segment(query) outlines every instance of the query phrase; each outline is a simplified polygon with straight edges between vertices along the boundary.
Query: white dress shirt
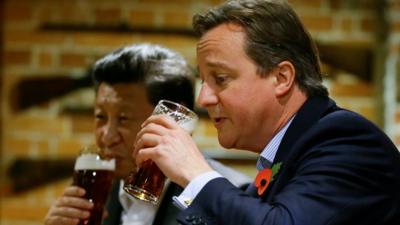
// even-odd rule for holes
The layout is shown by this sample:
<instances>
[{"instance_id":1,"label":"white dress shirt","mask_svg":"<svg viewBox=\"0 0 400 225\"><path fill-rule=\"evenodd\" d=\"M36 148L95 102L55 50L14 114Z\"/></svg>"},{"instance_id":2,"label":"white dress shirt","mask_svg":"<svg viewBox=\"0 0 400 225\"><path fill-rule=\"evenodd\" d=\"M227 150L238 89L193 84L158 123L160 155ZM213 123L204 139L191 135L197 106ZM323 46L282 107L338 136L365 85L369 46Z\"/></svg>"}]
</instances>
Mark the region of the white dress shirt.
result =
<instances>
[{"instance_id":1,"label":"white dress shirt","mask_svg":"<svg viewBox=\"0 0 400 225\"><path fill-rule=\"evenodd\" d=\"M122 187L124 186L124 182L122 179L120 183L119 196L119 200L122 206L121 221L120 225L151 225L155 217L158 207L159 206L154 204L139 200L131 196L124 191Z\"/></svg>"},{"instance_id":2,"label":"white dress shirt","mask_svg":"<svg viewBox=\"0 0 400 225\"><path fill-rule=\"evenodd\" d=\"M198 176L190 182L179 196L174 196L173 198L174 204L181 209L186 209L190 205L192 201L206 184L215 178L222 177L218 172L214 171L210 171L202 174ZM259 156L264 158L268 161L272 163L275 157L276 153L284 135L286 132L289 126L292 122L295 116L293 116L285 125L272 139L263 150ZM257 162L257 169L262 169L260 157Z\"/></svg>"}]
</instances>

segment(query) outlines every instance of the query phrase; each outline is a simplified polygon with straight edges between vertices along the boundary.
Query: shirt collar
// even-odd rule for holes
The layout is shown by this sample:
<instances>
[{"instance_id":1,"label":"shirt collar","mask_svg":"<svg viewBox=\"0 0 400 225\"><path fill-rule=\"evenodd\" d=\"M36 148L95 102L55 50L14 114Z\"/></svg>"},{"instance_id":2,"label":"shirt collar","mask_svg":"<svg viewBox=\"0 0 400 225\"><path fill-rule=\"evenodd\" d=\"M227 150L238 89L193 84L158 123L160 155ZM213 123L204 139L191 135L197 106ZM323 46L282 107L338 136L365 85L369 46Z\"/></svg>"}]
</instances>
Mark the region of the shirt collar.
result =
<instances>
[{"instance_id":1,"label":"shirt collar","mask_svg":"<svg viewBox=\"0 0 400 225\"><path fill-rule=\"evenodd\" d=\"M295 114L285 125L272 139L266 146L261 153L257 161L257 169L260 170L264 168L265 168L264 163L261 161L267 161L266 163L270 165L271 165L274 160L275 157L278 149L283 137L285 134L288 128L292 122L295 116Z\"/></svg>"}]
</instances>

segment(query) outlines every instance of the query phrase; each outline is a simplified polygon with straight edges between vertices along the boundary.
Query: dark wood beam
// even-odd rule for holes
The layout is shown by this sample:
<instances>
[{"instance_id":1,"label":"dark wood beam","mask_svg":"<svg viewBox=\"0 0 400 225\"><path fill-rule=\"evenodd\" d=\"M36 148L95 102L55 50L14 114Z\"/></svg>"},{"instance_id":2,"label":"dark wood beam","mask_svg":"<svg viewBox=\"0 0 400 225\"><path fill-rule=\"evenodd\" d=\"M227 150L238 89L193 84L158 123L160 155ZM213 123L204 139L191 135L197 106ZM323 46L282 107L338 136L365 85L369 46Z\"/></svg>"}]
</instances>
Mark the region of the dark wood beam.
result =
<instances>
[{"instance_id":1,"label":"dark wood beam","mask_svg":"<svg viewBox=\"0 0 400 225\"><path fill-rule=\"evenodd\" d=\"M47 31L62 31L93 32L104 32L127 33L138 33L164 35L175 35L191 37L195 37L195 33L191 28L171 27L161 27L139 26L133 26L125 23L111 24L95 24L73 23L68 23L62 22L64 23L45 23L40 26L40 30Z\"/></svg>"},{"instance_id":2,"label":"dark wood beam","mask_svg":"<svg viewBox=\"0 0 400 225\"><path fill-rule=\"evenodd\" d=\"M92 84L91 78L89 74L85 74L78 78L74 78L70 76L64 75L58 74L60 75L54 74L56 75L47 76L33 75L28 78L21 80L12 88L11 93L11 98L10 100L11 108L16 111L23 110L35 105L39 105L48 102L49 100L57 98L76 90L85 87L90 87Z\"/></svg>"},{"instance_id":3,"label":"dark wood beam","mask_svg":"<svg viewBox=\"0 0 400 225\"><path fill-rule=\"evenodd\" d=\"M334 68L340 69L355 75L363 80L370 82L372 81L373 68L374 56L374 50L372 46L361 45L356 43L331 43L327 44L317 43L317 45L320 55L321 61L325 63Z\"/></svg>"},{"instance_id":4,"label":"dark wood beam","mask_svg":"<svg viewBox=\"0 0 400 225\"><path fill-rule=\"evenodd\" d=\"M11 192L14 193L29 190L33 188L71 176L73 172L75 159L74 158L68 159L41 159L21 158L17 158L10 166L7 171L7 175L11 183Z\"/></svg>"}]
</instances>

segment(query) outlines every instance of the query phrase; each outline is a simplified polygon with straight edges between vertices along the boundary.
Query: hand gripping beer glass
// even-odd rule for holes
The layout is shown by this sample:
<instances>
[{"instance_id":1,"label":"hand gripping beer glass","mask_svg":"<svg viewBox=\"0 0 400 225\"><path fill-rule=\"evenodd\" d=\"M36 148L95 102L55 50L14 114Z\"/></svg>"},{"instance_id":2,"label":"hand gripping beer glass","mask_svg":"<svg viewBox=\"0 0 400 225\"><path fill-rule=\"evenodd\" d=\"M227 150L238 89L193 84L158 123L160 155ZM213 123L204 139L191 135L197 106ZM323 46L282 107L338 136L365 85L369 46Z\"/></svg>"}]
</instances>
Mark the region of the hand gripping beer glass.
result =
<instances>
[{"instance_id":1,"label":"hand gripping beer glass","mask_svg":"<svg viewBox=\"0 0 400 225\"><path fill-rule=\"evenodd\" d=\"M94 206L90 213L90 218L79 223L81 225L101 225L104 207L108 194L111 189L112 182L115 169L115 159L108 159L102 156L102 152L98 147L93 145L93 146L84 146L75 162L73 177L73 185L81 187L86 190L85 198L94 203Z\"/></svg>"},{"instance_id":2,"label":"hand gripping beer glass","mask_svg":"<svg viewBox=\"0 0 400 225\"><path fill-rule=\"evenodd\" d=\"M125 181L124 190L131 195L141 200L157 204L158 201L163 189L166 177L152 160L146 160L139 169L136 175L131 174ZM188 132L192 133L195 127L198 120L198 116L192 111L184 106L174 102L166 100L161 100L157 105L154 110L152 114L154 115L165 114L169 116L175 120L180 126Z\"/></svg>"}]
</instances>

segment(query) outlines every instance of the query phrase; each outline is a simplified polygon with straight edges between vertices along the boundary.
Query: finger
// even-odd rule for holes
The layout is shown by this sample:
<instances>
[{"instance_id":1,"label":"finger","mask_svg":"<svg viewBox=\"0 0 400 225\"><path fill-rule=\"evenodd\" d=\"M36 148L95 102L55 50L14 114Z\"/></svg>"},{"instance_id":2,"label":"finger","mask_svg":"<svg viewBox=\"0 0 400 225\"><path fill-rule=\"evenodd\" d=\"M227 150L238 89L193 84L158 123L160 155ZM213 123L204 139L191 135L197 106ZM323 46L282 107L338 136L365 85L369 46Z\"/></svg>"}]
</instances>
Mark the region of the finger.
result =
<instances>
[{"instance_id":1,"label":"finger","mask_svg":"<svg viewBox=\"0 0 400 225\"><path fill-rule=\"evenodd\" d=\"M103 220L107 218L109 216L108 209L107 211L106 207L104 207L102 218Z\"/></svg>"},{"instance_id":2,"label":"finger","mask_svg":"<svg viewBox=\"0 0 400 225\"><path fill-rule=\"evenodd\" d=\"M178 123L172 118L169 116L165 114L161 114L159 115L153 115L146 119L141 126L142 128L146 126L151 123L159 124L160 125L165 127L169 129L173 129L179 127Z\"/></svg>"},{"instance_id":3,"label":"finger","mask_svg":"<svg viewBox=\"0 0 400 225\"><path fill-rule=\"evenodd\" d=\"M136 141L142 137L144 135L142 134L149 133L159 135L164 135L168 132L169 128L167 128L159 124L155 123L149 123L142 127L142 129L137 133L136 137Z\"/></svg>"},{"instance_id":4,"label":"finger","mask_svg":"<svg viewBox=\"0 0 400 225\"><path fill-rule=\"evenodd\" d=\"M140 168L142 164L143 163L148 160L151 159L155 158L155 152L157 151L155 147L150 147L146 148L143 148L138 150L136 157L136 164L139 165Z\"/></svg>"},{"instance_id":5,"label":"finger","mask_svg":"<svg viewBox=\"0 0 400 225\"><path fill-rule=\"evenodd\" d=\"M76 186L70 186L68 187L64 190L64 191L63 195L65 196L69 196L82 197L86 194L86 190L80 187Z\"/></svg>"},{"instance_id":6,"label":"finger","mask_svg":"<svg viewBox=\"0 0 400 225\"><path fill-rule=\"evenodd\" d=\"M45 225L76 225L78 224L80 220L77 218L73 218L63 217L56 216L49 218L45 220Z\"/></svg>"},{"instance_id":7,"label":"finger","mask_svg":"<svg viewBox=\"0 0 400 225\"><path fill-rule=\"evenodd\" d=\"M58 207L53 210L52 215L57 216L61 218L81 219L88 219L90 216L90 211L86 210L79 209L70 207Z\"/></svg>"},{"instance_id":8,"label":"finger","mask_svg":"<svg viewBox=\"0 0 400 225\"><path fill-rule=\"evenodd\" d=\"M88 210L92 209L92 208L94 204L86 199L78 197L62 196L61 199L60 197L56 203L57 208L58 207L70 207L82 209L86 209Z\"/></svg>"},{"instance_id":9,"label":"finger","mask_svg":"<svg viewBox=\"0 0 400 225\"><path fill-rule=\"evenodd\" d=\"M160 142L161 136L159 135L154 134L150 133L144 133L137 141L135 144L135 150L133 151L148 147L153 147L159 144Z\"/></svg>"}]
</instances>

